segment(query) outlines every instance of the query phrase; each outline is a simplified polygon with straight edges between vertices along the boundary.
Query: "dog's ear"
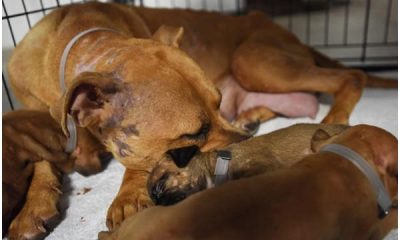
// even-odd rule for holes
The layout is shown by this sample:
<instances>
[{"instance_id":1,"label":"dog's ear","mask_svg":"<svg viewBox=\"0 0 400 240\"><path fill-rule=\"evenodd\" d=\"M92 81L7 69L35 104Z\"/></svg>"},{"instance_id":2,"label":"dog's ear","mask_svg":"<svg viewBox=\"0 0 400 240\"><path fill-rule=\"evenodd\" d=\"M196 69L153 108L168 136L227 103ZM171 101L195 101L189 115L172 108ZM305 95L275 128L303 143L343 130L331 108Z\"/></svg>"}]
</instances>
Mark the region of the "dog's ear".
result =
<instances>
[{"instance_id":1,"label":"dog's ear","mask_svg":"<svg viewBox=\"0 0 400 240\"><path fill-rule=\"evenodd\" d=\"M184 31L183 27L176 27L167 25L163 25L159 27L157 31L153 34L152 39L163 43L167 45L175 47L179 47L179 44L183 36Z\"/></svg>"},{"instance_id":2,"label":"dog's ear","mask_svg":"<svg viewBox=\"0 0 400 240\"><path fill-rule=\"evenodd\" d=\"M60 98L56 103L51 106L49 110L52 117L54 119L59 123L63 122L62 121L63 113L63 98Z\"/></svg>"},{"instance_id":3,"label":"dog's ear","mask_svg":"<svg viewBox=\"0 0 400 240\"><path fill-rule=\"evenodd\" d=\"M79 127L84 127L91 126L96 124L99 125L105 124L107 120L113 117L113 110L110 103L112 96L121 90L120 81L110 74L105 74L90 72L85 72L77 76L74 80L72 85L66 91L62 99L61 124L63 130L66 135L69 135L66 127L67 121L67 115L70 114ZM57 115L56 110L53 114Z\"/></svg>"},{"instance_id":4,"label":"dog's ear","mask_svg":"<svg viewBox=\"0 0 400 240\"><path fill-rule=\"evenodd\" d=\"M311 139L311 150L314 152L318 152L322 147L322 146L326 145L327 142L331 137L325 130L321 129L317 129L314 133Z\"/></svg>"}]
</instances>

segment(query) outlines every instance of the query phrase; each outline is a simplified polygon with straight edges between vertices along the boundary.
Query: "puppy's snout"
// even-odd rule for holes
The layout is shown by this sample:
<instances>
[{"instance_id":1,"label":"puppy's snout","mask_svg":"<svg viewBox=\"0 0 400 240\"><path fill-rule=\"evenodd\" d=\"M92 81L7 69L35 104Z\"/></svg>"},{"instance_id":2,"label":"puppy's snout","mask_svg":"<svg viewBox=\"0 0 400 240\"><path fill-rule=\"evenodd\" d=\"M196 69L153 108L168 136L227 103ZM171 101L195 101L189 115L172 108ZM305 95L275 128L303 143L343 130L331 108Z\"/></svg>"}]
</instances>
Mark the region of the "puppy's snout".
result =
<instances>
[{"instance_id":1,"label":"puppy's snout","mask_svg":"<svg viewBox=\"0 0 400 240\"><path fill-rule=\"evenodd\" d=\"M77 153L74 153L75 162L75 166L74 167L76 171L85 176L88 176L99 172L105 169L110 162L112 160L113 156L110 152L106 152L102 151L102 152L95 151L88 153L86 153L78 151Z\"/></svg>"},{"instance_id":2,"label":"puppy's snout","mask_svg":"<svg viewBox=\"0 0 400 240\"><path fill-rule=\"evenodd\" d=\"M155 205L161 205L165 206L172 205L181 201L191 195L199 191L203 190L207 188L207 183L204 176L198 176L194 177L189 173L182 169L177 169L177 171L165 170L162 166L152 170L154 171L149 175L148 184L148 190L150 197Z\"/></svg>"},{"instance_id":3,"label":"puppy's snout","mask_svg":"<svg viewBox=\"0 0 400 240\"><path fill-rule=\"evenodd\" d=\"M184 147L170 150L167 152L171 157L176 165L177 166L180 168L185 167L190 161L195 154L199 151L199 147L194 145L186 147Z\"/></svg>"},{"instance_id":4,"label":"puppy's snout","mask_svg":"<svg viewBox=\"0 0 400 240\"><path fill-rule=\"evenodd\" d=\"M184 192L172 189L167 189L167 183L169 175L170 174L166 173L162 175L162 176L151 188L150 192L150 196L155 205L160 205L165 206L172 205L186 198L186 194Z\"/></svg>"}]
</instances>

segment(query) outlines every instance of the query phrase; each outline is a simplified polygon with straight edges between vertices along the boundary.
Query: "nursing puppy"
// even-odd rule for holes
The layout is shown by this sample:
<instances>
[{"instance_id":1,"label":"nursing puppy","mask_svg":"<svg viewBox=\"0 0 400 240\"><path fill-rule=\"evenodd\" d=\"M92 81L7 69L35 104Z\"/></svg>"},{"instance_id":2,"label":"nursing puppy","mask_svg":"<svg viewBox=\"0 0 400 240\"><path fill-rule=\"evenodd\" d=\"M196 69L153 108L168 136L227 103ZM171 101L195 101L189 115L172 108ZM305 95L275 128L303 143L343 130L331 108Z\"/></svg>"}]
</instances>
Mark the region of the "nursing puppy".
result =
<instances>
[{"instance_id":1,"label":"nursing puppy","mask_svg":"<svg viewBox=\"0 0 400 240\"><path fill-rule=\"evenodd\" d=\"M228 171L226 174L227 180L233 180L253 176L291 166L299 161L304 157L314 152L316 145L320 139L324 139L331 135L339 134L348 127L344 125L324 124L298 124L275 131L234 144L232 144L219 150L228 151L231 155ZM219 151L213 151L207 153L197 154L185 168L177 168L168 157L159 162L157 166L151 173L148 183L148 189L151 197L157 205L168 205L173 204L198 191L214 186L214 174Z\"/></svg>"},{"instance_id":2,"label":"nursing puppy","mask_svg":"<svg viewBox=\"0 0 400 240\"><path fill-rule=\"evenodd\" d=\"M382 239L393 228L397 226L397 206L397 138L382 129L365 125L359 125L347 129L338 135L332 136L324 132L329 137L313 139L311 144L316 152L303 158L292 166L252 177L229 182L221 186L196 194L173 206L165 207L153 207L125 220L119 229L113 233L99 233L100 240L157 239L295 239L310 240L333 239ZM339 144L355 151L362 157L381 181L389 194L392 205L389 215L383 218L377 200L377 195L368 179L352 162L335 153L319 150L328 144Z\"/></svg>"},{"instance_id":3,"label":"nursing puppy","mask_svg":"<svg viewBox=\"0 0 400 240\"><path fill-rule=\"evenodd\" d=\"M65 152L66 139L59 124L46 112L21 110L5 113L3 117L2 174L2 194L3 198L2 205L3 237L8 232L8 239L35 239L40 236L44 236L48 230L49 224L54 223L59 215L57 207L61 193L62 174L81 169L75 162L77 154L82 157L82 153L77 153L78 149L70 155Z\"/></svg>"}]
</instances>

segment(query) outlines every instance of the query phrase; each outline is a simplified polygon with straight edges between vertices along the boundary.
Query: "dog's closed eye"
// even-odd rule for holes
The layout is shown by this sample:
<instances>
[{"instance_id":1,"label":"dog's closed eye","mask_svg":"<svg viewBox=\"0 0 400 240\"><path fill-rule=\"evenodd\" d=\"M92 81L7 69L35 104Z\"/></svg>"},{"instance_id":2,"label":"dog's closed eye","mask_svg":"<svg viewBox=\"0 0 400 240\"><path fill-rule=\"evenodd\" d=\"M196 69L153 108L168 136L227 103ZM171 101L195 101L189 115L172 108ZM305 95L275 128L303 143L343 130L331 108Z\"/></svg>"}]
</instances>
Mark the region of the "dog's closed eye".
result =
<instances>
[{"instance_id":1,"label":"dog's closed eye","mask_svg":"<svg viewBox=\"0 0 400 240\"><path fill-rule=\"evenodd\" d=\"M202 140L206 138L209 131L210 131L211 125L208 123L203 123L200 128L194 133L185 134L181 135L181 138L186 138L192 140Z\"/></svg>"}]
</instances>

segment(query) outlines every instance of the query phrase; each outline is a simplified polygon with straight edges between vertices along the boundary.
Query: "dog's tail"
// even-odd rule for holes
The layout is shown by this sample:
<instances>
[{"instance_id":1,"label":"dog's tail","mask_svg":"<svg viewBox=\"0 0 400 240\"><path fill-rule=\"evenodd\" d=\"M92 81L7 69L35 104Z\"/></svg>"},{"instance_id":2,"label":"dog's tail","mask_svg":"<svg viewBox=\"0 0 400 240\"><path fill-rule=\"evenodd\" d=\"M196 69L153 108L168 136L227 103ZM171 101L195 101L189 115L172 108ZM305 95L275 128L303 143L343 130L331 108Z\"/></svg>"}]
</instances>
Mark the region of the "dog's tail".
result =
<instances>
[{"instance_id":1,"label":"dog's tail","mask_svg":"<svg viewBox=\"0 0 400 240\"><path fill-rule=\"evenodd\" d=\"M339 61L332 59L316 50L310 47L311 48L309 48L314 58L314 59L318 66L329 68L339 68L343 69L348 68L339 62ZM380 88L398 88L398 81L395 79L386 78L382 77L374 76L367 74L367 80L366 85L367 87Z\"/></svg>"}]
</instances>

